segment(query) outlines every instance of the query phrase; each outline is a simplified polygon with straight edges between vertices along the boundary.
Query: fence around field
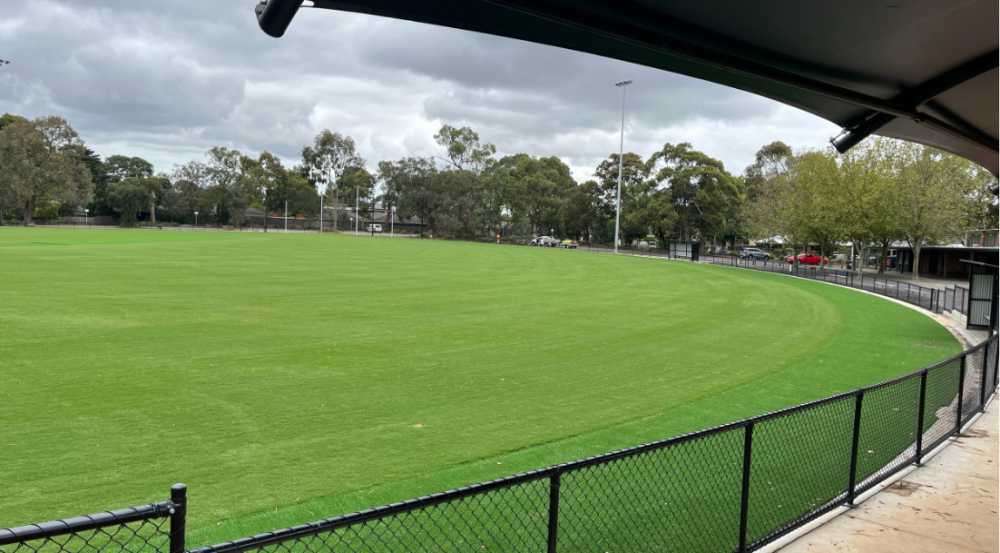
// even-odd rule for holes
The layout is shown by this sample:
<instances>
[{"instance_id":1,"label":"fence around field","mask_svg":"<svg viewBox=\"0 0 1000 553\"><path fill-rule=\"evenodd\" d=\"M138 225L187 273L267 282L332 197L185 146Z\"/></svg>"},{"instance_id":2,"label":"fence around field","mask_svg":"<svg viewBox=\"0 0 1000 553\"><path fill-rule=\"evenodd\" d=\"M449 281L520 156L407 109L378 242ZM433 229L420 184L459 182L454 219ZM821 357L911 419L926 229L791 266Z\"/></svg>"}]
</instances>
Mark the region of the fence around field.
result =
<instances>
[{"instance_id":1,"label":"fence around field","mask_svg":"<svg viewBox=\"0 0 1000 553\"><path fill-rule=\"evenodd\" d=\"M188 553L304 553L454 551L517 551L593 553L642 550L691 553L727 553L757 550L879 485L948 439L985 408L997 387L997 334L977 346L923 369L868 387L721 426L497 480L193 550ZM170 500L141 507L66 520L0 530L0 553L183 553L186 505L184 485L175 485Z\"/></svg>"},{"instance_id":2,"label":"fence around field","mask_svg":"<svg viewBox=\"0 0 1000 553\"><path fill-rule=\"evenodd\" d=\"M853 271L839 270L828 267L822 269L817 266L801 265L794 266L788 262L777 260L759 260L729 256L699 255L697 262L701 263L742 268L789 275L831 283L866 291L900 300L934 312L955 311L967 316L968 300L968 290L958 285L942 289L930 288L888 278L868 275ZM665 259L692 260L690 256L678 256L667 250L636 248L619 248L619 254ZM592 245L580 245L579 249L593 252L610 253L614 251L613 247Z\"/></svg>"}]
</instances>

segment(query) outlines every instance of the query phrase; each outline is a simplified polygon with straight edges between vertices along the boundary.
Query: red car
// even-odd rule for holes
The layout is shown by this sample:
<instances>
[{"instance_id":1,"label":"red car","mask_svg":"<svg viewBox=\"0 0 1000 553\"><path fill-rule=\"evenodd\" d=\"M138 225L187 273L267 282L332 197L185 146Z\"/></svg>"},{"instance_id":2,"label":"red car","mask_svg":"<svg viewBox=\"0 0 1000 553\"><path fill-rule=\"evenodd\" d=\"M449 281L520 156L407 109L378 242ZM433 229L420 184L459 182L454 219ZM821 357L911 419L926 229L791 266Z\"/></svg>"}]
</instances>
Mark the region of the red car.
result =
<instances>
[{"instance_id":1,"label":"red car","mask_svg":"<svg viewBox=\"0 0 1000 553\"><path fill-rule=\"evenodd\" d=\"M821 260L820 256L810 253L805 253L797 256L800 264L809 265L819 265ZM822 263L825 265L829 263L828 258L822 258ZM793 258L790 256L786 258L786 262L791 263L793 262Z\"/></svg>"}]
</instances>

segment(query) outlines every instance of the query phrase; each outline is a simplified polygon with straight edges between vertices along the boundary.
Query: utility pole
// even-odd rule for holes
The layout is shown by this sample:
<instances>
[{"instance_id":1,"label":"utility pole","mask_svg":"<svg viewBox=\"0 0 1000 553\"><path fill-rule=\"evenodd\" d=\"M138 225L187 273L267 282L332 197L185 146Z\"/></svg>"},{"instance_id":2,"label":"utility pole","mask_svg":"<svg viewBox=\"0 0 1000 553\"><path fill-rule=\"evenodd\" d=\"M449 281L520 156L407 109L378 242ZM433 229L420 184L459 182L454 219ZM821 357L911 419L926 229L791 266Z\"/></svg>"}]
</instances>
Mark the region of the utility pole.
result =
<instances>
[{"instance_id":1,"label":"utility pole","mask_svg":"<svg viewBox=\"0 0 1000 553\"><path fill-rule=\"evenodd\" d=\"M631 80L616 83L616 87L621 87L623 92L622 109L622 116L620 142L619 173L618 180L616 206L616 216L615 235L614 252L618 254L619 242L620 216L622 179L623 169L623 143L624 131L625 109L625 92L628 85L632 84Z\"/></svg>"},{"instance_id":2,"label":"utility pole","mask_svg":"<svg viewBox=\"0 0 1000 553\"><path fill-rule=\"evenodd\" d=\"M268 204L267 190L265 186L263 189L264 199L264 233L267 233Z\"/></svg>"},{"instance_id":3,"label":"utility pole","mask_svg":"<svg viewBox=\"0 0 1000 553\"><path fill-rule=\"evenodd\" d=\"M359 222L360 217L359 208L359 187L356 187L356 196L355 229L355 235L358 236L358 231L360 220Z\"/></svg>"},{"instance_id":4,"label":"utility pole","mask_svg":"<svg viewBox=\"0 0 1000 553\"><path fill-rule=\"evenodd\" d=\"M286 199L285 203L285 207L284 214L285 218L284 223L284 232L287 233L288 227L287 222L288 224L288 202Z\"/></svg>"}]
</instances>

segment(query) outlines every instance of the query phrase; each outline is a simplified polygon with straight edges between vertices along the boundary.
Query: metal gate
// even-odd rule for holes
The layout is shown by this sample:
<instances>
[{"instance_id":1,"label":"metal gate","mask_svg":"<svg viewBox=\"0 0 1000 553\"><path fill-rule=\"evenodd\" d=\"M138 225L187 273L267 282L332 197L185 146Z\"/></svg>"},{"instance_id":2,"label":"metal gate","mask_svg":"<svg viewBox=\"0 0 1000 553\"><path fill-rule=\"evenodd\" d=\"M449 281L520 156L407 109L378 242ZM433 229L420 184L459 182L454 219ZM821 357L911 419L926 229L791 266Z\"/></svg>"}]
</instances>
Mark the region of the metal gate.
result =
<instances>
[{"instance_id":1,"label":"metal gate","mask_svg":"<svg viewBox=\"0 0 1000 553\"><path fill-rule=\"evenodd\" d=\"M971 274L967 316L967 328L977 330L986 330L992 327L996 317L994 299L997 294L997 279L995 273L975 273Z\"/></svg>"}]
</instances>

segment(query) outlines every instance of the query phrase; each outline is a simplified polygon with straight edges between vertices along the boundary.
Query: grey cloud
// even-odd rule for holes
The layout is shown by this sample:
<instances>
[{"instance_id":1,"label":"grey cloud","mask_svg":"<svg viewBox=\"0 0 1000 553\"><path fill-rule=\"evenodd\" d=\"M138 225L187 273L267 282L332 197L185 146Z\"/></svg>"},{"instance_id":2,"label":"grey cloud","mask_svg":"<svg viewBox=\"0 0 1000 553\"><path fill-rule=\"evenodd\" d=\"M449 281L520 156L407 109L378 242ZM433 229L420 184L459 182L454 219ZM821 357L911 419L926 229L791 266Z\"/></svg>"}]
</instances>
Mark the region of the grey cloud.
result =
<instances>
[{"instance_id":1,"label":"grey cloud","mask_svg":"<svg viewBox=\"0 0 1000 553\"><path fill-rule=\"evenodd\" d=\"M432 135L441 124L469 125L502 152L560 156L570 164L577 179L587 179L600 159L617 150L621 95L614 82L628 78L636 82L629 90L626 148L647 156L667 142L689 141L739 172L762 144L777 139L803 146L820 146L836 130L819 119L742 92L672 74L584 54L478 34L366 16L318 10L303 10L284 39L273 40L256 29L251 0L173 1L97 0L44 0L7 6L0 27L0 49L13 63L0 70L0 110L30 115L63 114L99 154L143 155L161 170L197 158L211 145L234 146L252 154L267 149L294 163L302 146L324 127L353 136L373 169L377 160L435 153Z\"/></svg>"}]
</instances>

